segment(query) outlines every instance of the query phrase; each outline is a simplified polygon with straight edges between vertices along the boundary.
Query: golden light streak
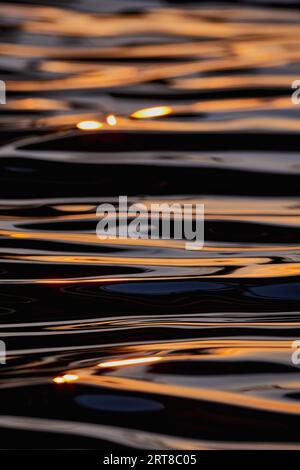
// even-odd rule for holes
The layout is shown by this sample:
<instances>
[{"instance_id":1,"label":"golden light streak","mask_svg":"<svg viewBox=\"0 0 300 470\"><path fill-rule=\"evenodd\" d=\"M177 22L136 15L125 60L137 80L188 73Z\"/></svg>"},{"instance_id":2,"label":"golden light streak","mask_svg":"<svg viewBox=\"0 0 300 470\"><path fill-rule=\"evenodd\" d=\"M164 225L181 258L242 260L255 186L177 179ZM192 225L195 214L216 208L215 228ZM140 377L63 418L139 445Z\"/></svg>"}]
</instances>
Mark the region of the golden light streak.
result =
<instances>
[{"instance_id":1,"label":"golden light streak","mask_svg":"<svg viewBox=\"0 0 300 470\"><path fill-rule=\"evenodd\" d=\"M157 117L167 115L171 113L172 113L172 108L168 106L159 106L157 107L147 108L136 111L130 115L132 116L130 117L137 119L143 119Z\"/></svg>"},{"instance_id":2,"label":"golden light streak","mask_svg":"<svg viewBox=\"0 0 300 470\"><path fill-rule=\"evenodd\" d=\"M78 123L77 122L76 126L78 129L83 130L97 130L103 127L103 125L101 122L97 121L82 121Z\"/></svg>"},{"instance_id":3,"label":"golden light streak","mask_svg":"<svg viewBox=\"0 0 300 470\"><path fill-rule=\"evenodd\" d=\"M116 361L111 361L100 363L97 366L101 368L105 368L120 367L134 365L147 363L156 362L162 359L163 358L159 356L155 356L153 357L135 358L131 359L127 359Z\"/></svg>"},{"instance_id":4,"label":"golden light streak","mask_svg":"<svg viewBox=\"0 0 300 470\"><path fill-rule=\"evenodd\" d=\"M195 399L216 404L226 404L231 406L242 407L246 409L251 409L275 412L286 413L290 413L300 415L300 404L292 402L284 401L256 396L248 394L239 393L235 391L221 390L210 388L202 388L183 385L178 386L173 384L150 382L142 379L135 379L103 375L99 376L91 375L87 375L83 378L85 385L105 387L111 390L114 389L120 391L131 391L135 393L148 391L146 393L172 397Z\"/></svg>"},{"instance_id":5,"label":"golden light streak","mask_svg":"<svg viewBox=\"0 0 300 470\"><path fill-rule=\"evenodd\" d=\"M101 265L105 264L118 265L125 265L170 266L195 267L198 266L208 267L221 266L234 266L239 268L249 266L255 266L265 264L271 262L271 258L263 257L262 258L256 257L238 257L229 259L227 258L216 258L212 257L200 258L149 258L143 257L139 258L135 257L94 256L73 256L66 255L62 256L58 255L51 256L23 255L18 255L14 256L9 256L9 259L34 261L46 263L47 262L51 263L86 264L86 265L93 264ZM300 263L288 263L290 264L297 265L300 271ZM273 267L275 266L270 264L269 266Z\"/></svg>"}]
</instances>

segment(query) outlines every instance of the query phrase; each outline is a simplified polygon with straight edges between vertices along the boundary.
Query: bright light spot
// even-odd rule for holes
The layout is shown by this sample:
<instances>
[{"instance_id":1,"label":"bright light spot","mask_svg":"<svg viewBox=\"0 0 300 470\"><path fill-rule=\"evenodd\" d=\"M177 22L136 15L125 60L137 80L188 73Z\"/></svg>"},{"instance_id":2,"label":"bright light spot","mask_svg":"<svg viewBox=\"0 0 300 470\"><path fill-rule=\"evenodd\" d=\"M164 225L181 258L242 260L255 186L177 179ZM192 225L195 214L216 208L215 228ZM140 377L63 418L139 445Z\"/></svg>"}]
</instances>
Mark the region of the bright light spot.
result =
<instances>
[{"instance_id":1,"label":"bright light spot","mask_svg":"<svg viewBox=\"0 0 300 470\"><path fill-rule=\"evenodd\" d=\"M117 120L115 116L111 114L112 115L108 115L106 118L106 121L108 125L113 126L115 126L117 124Z\"/></svg>"},{"instance_id":2,"label":"bright light spot","mask_svg":"<svg viewBox=\"0 0 300 470\"><path fill-rule=\"evenodd\" d=\"M103 127L103 125L101 122L97 121L82 121L78 123L77 123L76 127L81 130L97 130Z\"/></svg>"},{"instance_id":3,"label":"bright light spot","mask_svg":"<svg viewBox=\"0 0 300 470\"><path fill-rule=\"evenodd\" d=\"M162 359L162 357L156 356L152 357L142 358L124 359L126 360L113 361L105 362L98 364L98 367L104 368L117 367L134 365L139 364L149 363L158 361Z\"/></svg>"},{"instance_id":4,"label":"bright light spot","mask_svg":"<svg viewBox=\"0 0 300 470\"><path fill-rule=\"evenodd\" d=\"M64 383L65 382L63 378L64 377L56 377L53 379L53 383L54 382L58 384Z\"/></svg>"},{"instance_id":5,"label":"bright light spot","mask_svg":"<svg viewBox=\"0 0 300 470\"><path fill-rule=\"evenodd\" d=\"M71 382L77 380L79 378L78 375L72 374L65 374L63 377L63 379L67 382Z\"/></svg>"},{"instance_id":6,"label":"bright light spot","mask_svg":"<svg viewBox=\"0 0 300 470\"><path fill-rule=\"evenodd\" d=\"M64 374L66 375L55 377L53 380L54 383L61 384L67 382L71 382L77 380L79 378L78 375L72 374Z\"/></svg>"},{"instance_id":7,"label":"bright light spot","mask_svg":"<svg viewBox=\"0 0 300 470\"><path fill-rule=\"evenodd\" d=\"M172 108L168 106L158 106L160 107L147 108L139 110L130 115L132 116L131 117L138 119L152 118L155 117L163 116L172 113Z\"/></svg>"}]
</instances>

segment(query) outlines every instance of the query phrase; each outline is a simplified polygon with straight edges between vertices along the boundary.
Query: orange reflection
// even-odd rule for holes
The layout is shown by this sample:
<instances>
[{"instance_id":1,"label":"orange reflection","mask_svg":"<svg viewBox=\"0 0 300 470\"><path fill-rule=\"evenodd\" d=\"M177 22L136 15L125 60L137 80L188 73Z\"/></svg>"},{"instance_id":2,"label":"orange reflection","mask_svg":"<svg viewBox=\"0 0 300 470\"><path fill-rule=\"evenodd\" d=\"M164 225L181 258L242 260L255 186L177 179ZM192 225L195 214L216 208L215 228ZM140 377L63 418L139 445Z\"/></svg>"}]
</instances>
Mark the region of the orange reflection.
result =
<instances>
[{"instance_id":1,"label":"orange reflection","mask_svg":"<svg viewBox=\"0 0 300 470\"><path fill-rule=\"evenodd\" d=\"M81 130L97 130L103 127L103 125L101 122L97 121L82 121L78 123L77 123L76 127Z\"/></svg>"},{"instance_id":2,"label":"orange reflection","mask_svg":"<svg viewBox=\"0 0 300 470\"><path fill-rule=\"evenodd\" d=\"M100 363L99 362L98 367L105 368L118 367L134 365L147 363L156 362L162 359L162 357L156 356L152 357L136 358L116 361L111 361Z\"/></svg>"},{"instance_id":3,"label":"orange reflection","mask_svg":"<svg viewBox=\"0 0 300 470\"><path fill-rule=\"evenodd\" d=\"M159 106L157 107L147 108L136 111L130 115L134 118L137 119L143 119L157 117L167 115L171 113L172 113L172 108L168 106Z\"/></svg>"}]
</instances>

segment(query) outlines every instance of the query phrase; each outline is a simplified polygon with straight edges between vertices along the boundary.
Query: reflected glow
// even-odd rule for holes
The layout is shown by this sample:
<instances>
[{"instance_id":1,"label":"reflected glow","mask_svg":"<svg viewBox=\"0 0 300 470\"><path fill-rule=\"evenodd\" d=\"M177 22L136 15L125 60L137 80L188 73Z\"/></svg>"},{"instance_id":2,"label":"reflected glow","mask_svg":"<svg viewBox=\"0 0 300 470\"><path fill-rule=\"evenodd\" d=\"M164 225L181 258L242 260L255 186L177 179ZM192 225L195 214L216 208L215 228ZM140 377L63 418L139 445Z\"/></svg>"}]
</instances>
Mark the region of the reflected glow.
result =
<instances>
[{"instance_id":1,"label":"reflected glow","mask_svg":"<svg viewBox=\"0 0 300 470\"><path fill-rule=\"evenodd\" d=\"M116 361L112 361L100 363L99 362L98 367L105 368L118 367L134 365L147 363L156 362L162 359L162 357L156 356L153 357L137 358L122 360Z\"/></svg>"},{"instance_id":2,"label":"reflected glow","mask_svg":"<svg viewBox=\"0 0 300 470\"><path fill-rule=\"evenodd\" d=\"M78 380L79 376L78 378L78 375L74 374L65 374L63 377L63 379L67 382L71 382L77 380Z\"/></svg>"},{"instance_id":3,"label":"reflected glow","mask_svg":"<svg viewBox=\"0 0 300 470\"><path fill-rule=\"evenodd\" d=\"M168 106L158 106L160 107L155 107L142 109L135 112L131 114L131 118L132 117L136 119L143 119L157 117L167 115L171 113L172 113L172 108Z\"/></svg>"},{"instance_id":4,"label":"reflected glow","mask_svg":"<svg viewBox=\"0 0 300 470\"><path fill-rule=\"evenodd\" d=\"M81 130L97 130L103 127L103 125L101 122L97 121L82 121L78 123L77 123L76 127Z\"/></svg>"},{"instance_id":5,"label":"reflected glow","mask_svg":"<svg viewBox=\"0 0 300 470\"><path fill-rule=\"evenodd\" d=\"M55 377L53 380L53 382L59 384L71 382L78 380L79 376L75 374L64 374L66 375Z\"/></svg>"},{"instance_id":6,"label":"reflected glow","mask_svg":"<svg viewBox=\"0 0 300 470\"><path fill-rule=\"evenodd\" d=\"M64 377L55 377L53 380L54 383L60 384L65 382L63 378Z\"/></svg>"},{"instance_id":7,"label":"reflected glow","mask_svg":"<svg viewBox=\"0 0 300 470\"><path fill-rule=\"evenodd\" d=\"M113 126L115 126L117 124L117 120L115 116L111 114L112 115L108 115L106 118L106 121L108 125Z\"/></svg>"}]
</instances>

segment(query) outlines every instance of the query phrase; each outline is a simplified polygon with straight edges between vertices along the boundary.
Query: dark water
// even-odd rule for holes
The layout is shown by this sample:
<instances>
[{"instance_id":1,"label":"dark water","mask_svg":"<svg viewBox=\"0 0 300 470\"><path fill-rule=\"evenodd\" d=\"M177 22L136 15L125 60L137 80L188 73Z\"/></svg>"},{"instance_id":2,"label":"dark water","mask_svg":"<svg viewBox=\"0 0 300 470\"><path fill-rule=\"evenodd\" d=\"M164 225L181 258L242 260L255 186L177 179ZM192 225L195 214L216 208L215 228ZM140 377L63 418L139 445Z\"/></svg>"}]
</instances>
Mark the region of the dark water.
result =
<instances>
[{"instance_id":1,"label":"dark water","mask_svg":"<svg viewBox=\"0 0 300 470\"><path fill-rule=\"evenodd\" d=\"M300 159L300 107L291 103L291 82L300 78L300 15L296 2L219 2L219 6L194 2L76 0L51 2L0 2L0 78L8 83L7 105L0 105L0 201L1 223L0 311L1 335L7 346L7 365L0 365L0 447L17 448L104 448L127 447L157 449L300 448L300 370L291 362L292 342L300 337ZM99 240L95 235L97 205L126 194L135 201L202 201L206 205L205 248L200 251L186 251L181 240ZM77 130L76 123L87 120L105 121L107 114L117 115L117 126L105 125L96 132ZM166 115L150 119L129 118L137 110L165 105ZM72 375L64 384L52 381L66 374Z\"/></svg>"}]
</instances>

